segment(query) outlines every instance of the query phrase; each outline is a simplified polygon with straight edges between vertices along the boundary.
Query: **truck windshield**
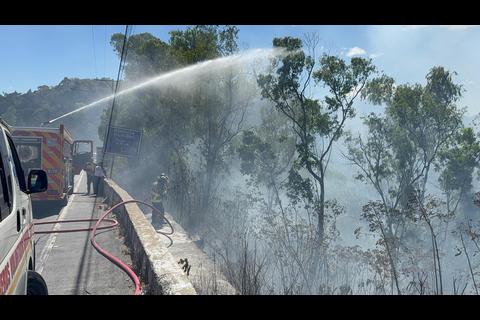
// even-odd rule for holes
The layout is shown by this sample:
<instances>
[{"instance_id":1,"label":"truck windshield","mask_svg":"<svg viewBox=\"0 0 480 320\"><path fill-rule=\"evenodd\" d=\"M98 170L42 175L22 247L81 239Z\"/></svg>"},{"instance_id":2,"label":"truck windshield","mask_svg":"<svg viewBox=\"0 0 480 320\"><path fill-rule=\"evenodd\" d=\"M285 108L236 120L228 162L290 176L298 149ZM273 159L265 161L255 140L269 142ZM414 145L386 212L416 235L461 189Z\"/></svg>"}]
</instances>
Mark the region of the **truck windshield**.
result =
<instances>
[{"instance_id":1,"label":"truck windshield","mask_svg":"<svg viewBox=\"0 0 480 320\"><path fill-rule=\"evenodd\" d=\"M75 150L75 154L81 154L90 153L91 151L91 143L89 142L76 142Z\"/></svg>"},{"instance_id":2,"label":"truck windshield","mask_svg":"<svg viewBox=\"0 0 480 320\"><path fill-rule=\"evenodd\" d=\"M23 168L28 169L41 169L41 139L25 138L14 138L15 144L18 151L19 158L21 162Z\"/></svg>"}]
</instances>

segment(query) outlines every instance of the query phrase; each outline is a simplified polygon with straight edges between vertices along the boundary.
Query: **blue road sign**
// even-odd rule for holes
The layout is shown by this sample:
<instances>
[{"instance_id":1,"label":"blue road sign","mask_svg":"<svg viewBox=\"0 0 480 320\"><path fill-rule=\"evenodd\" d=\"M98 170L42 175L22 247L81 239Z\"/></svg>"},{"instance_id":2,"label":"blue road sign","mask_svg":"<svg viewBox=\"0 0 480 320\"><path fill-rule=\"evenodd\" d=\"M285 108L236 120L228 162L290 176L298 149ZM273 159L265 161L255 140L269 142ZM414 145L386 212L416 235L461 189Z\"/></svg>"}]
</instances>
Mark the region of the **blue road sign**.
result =
<instances>
[{"instance_id":1,"label":"blue road sign","mask_svg":"<svg viewBox=\"0 0 480 320\"><path fill-rule=\"evenodd\" d=\"M116 127L110 127L106 153L110 153L129 157L129 156L133 157L138 155L140 148L142 133L141 131L132 129Z\"/></svg>"}]
</instances>

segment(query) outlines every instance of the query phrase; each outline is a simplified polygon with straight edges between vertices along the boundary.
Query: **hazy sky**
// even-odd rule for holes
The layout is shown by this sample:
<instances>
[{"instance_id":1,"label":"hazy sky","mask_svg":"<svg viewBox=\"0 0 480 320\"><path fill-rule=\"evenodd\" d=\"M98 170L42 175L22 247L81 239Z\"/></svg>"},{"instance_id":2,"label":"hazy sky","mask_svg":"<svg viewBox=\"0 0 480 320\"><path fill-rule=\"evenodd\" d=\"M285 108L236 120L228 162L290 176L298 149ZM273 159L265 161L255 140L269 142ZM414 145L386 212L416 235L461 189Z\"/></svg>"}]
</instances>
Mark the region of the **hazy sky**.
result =
<instances>
[{"instance_id":1,"label":"hazy sky","mask_svg":"<svg viewBox=\"0 0 480 320\"><path fill-rule=\"evenodd\" d=\"M240 26L239 41L241 48L271 47L272 37L291 36L302 37L309 32L318 32L321 39L320 45L331 54L350 56L356 55L373 58L376 65L399 82L424 82L425 75L432 66L441 65L458 73L457 79L467 90L461 104L468 106L470 115L480 112L480 72L480 60L478 56L480 49L480 28L472 26L308 26L301 26ZM116 78L119 62L109 43L110 37L113 33L124 31L125 26L85 26L0 26L0 38L2 45L0 52L0 92L25 92L30 89L34 90L41 85L56 85L65 77L93 78L98 77L107 77ZM177 29L184 29L186 26L149 26L135 25L134 33L149 32L168 42L168 32Z\"/></svg>"}]
</instances>

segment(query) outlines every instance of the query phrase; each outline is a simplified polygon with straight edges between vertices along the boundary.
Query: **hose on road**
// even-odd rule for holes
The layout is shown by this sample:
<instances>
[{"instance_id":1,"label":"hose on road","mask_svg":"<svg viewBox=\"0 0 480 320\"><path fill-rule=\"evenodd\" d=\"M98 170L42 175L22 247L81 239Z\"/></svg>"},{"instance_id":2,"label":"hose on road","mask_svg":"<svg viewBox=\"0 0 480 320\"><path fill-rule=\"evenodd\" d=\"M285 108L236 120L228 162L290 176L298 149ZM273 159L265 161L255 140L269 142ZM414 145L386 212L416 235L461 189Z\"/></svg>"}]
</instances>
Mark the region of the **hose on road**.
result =
<instances>
[{"instance_id":1,"label":"hose on road","mask_svg":"<svg viewBox=\"0 0 480 320\"><path fill-rule=\"evenodd\" d=\"M95 238L97 234L97 230L106 229L112 229L120 224L114 219L107 219L106 217L118 207L129 203L139 203L145 205L153 210L160 212L157 208L143 201L133 199L120 202L107 210L99 219L82 219L60 220L44 222L38 222L34 223L35 226L40 225L63 223L88 222L96 221L94 227L88 228L80 228L60 230L36 231L35 234L64 233L72 232L91 231L90 241L93 247L102 255L125 272L131 278L135 285L134 295L139 295L142 293L139 278L131 268L126 264L109 252L103 248L96 242ZM170 241L170 247L173 242L169 235L174 234L174 229L169 220L165 217L163 217L171 229L171 232L166 232L156 231L159 233L167 237ZM104 226L100 226L102 221L110 222L111 224Z\"/></svg>"}]
</instances>

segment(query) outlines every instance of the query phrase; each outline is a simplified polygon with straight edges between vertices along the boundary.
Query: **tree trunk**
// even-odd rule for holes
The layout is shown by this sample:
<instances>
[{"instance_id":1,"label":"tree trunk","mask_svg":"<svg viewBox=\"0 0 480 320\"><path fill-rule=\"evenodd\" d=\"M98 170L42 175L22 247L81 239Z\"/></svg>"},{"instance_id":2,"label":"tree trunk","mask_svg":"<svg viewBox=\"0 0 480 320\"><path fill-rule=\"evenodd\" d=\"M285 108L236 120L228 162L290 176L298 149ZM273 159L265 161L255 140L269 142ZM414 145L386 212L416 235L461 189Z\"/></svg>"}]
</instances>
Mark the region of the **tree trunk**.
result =
<instances>
[{"instance_id":1,"label":"tree trunk","mask_svg":"<svg viewBox=\"0 0 480 320\"><path fill-rule=\"evenodd\" d=\"M320 245L324 244L323 243L324 237L324 230L325 210L325 189L324 180L323 178L319 180L320 184L320 206L318 212L318 234L319 238L318 240Z\"/></svg>"},{"instance_id":2,"label":"tree trunk","mask_svg":"<svg viewBox=\"0 0 480 320\"><path fill-rule=\"evenodd\" d=\"M389 240L386 235L385 232L381 226L380 228L385 244L385 246L389 260L391 267L391 272L394 280L398 295L401 295L401 292L398 281L398 277L395 263L394 259L392 255L392 249L389 244L388 241Z\"/></svg>"},{"instance_id":3,"label":"tree trunk","mask_svg":"<svg viewBox=\"0 0 480 320\"><path fill-rule=\"evenodd\" d=\"M208 210L211 198L212 188L212 186L214 182L214 171L215 167L214 164L214 160L211 156L207 156L206 173L206 179L205 190L203 200L202 210ZM205 211L201 214L204 215Z\"/></svg>"},{"instance_id":4,"label":"tree trunk","mask_svg":"<svg viewBox=\"0 0 480 320\"><path fill-rule=\"evenodd\" d=\"M317 218L318 216L317 222L318 244L321 246L323 243L324 237L324 233L325 225L324 227L325 217L325 186L324 181L325 175L324 168L321 162L319 169L319 175L313 170L312 166L307 163L306 168L313 178L319 183L320 187L320 191L319 208L315 211L317 211Z\"/></svg>"}]
</instances>

